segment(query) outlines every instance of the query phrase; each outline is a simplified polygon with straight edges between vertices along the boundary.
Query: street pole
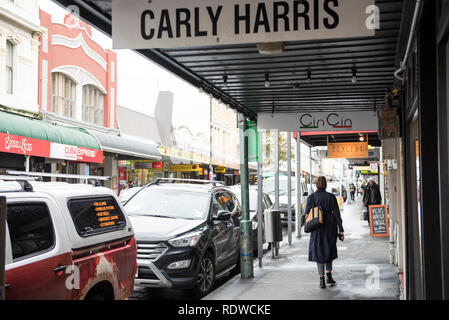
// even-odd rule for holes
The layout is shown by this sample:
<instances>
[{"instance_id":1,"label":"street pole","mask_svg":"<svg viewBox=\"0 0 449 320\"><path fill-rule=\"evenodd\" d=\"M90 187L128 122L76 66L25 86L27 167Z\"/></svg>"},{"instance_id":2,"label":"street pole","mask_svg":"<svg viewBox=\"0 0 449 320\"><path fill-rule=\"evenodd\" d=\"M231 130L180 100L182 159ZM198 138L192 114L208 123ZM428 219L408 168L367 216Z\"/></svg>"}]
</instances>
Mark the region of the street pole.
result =
<instances>
[{"instance_id":1,"label":"street pole","mask_svg":"<svg viewBox=\"0 0 449 320\"><path fill-rule=\"evenodd\" d=\"M213 122L212 107L212 99L210 96L210 143L209 168L209 180L214 180L213 176L213 172L212 155L212 135L213 127L212 120Z\"/></svg>"},{"instance_id":2,"label":"street pole","mask_svg":"<svg viewBox=\"0 0 449 320\"><path fill-rule=\"evenodd\" d=\"M244 279L254 278L253 268L252 232L252 224L249 213L249 180L248 157L248 126L246 117L240 113L239 117L240 147L240 169L241 181L242 219L240 223L240 256L241 278Z\"/></svg>"},{"instance_id":3,"label":"street pole","mask_svg":"<svg viewBox=\"0 0 449 320\"><path fill-rule=\"evenodd\" d=\"M257 222L257 226L258 246L257 250L259 262L259 267L262 268L263 246L263 222L264 224L263 217L263 208L262 201L263 201L262 197L263 193L262 169L262 131L258 131L258 146L259 144L258 153L258 192L257 215L258 217Z\"/></svg>"},{"instance_id":4,"label":"street pole","mask_svg":"<svg viewBox=\"0 0 449 320\"><path fill-rule=\"evenodd\" d=\"M6 262L5 254L6 242L5 244L6 238L6 233L5 229L6 221L6 197L0 197L0 300L5 300L5 260Z\"/></svg>"},{"instance_id":5,"label":"street pole","mask_svg":"<svg viewBox=\"0 0 449 320\"><path fill-rule=\"evenodd\" d=\"M313 176L312 173L312 148L313 147L309 146L309 175L310 187L309 194L313 193L312 192L312 186L313 182L312 177Z\"/></svg>"},{"instance_id":6,"label":"street pole","mask_svg":"<svg viewBox=\"0 0 449 320\"><path fill-rule=\"evenodd\" d=\"M292 186L292 180L291 176L292 174L291 161L291 132L287 132L287 171L288 179L287 183L288 195L288 242L291 247L292 239L292 207L291 209L292 203L292 196L291 192Z\"/></svg>"},{"instance_id":7,"label":"street pole","mask_svg":"<svg viewBox=\"0 0 449 320\"><path fill-rule=\"evenodd\" d=\"M279 210L279 132L277 129L275 132L275 144L274 142L275 148L275 210Z\"/></svg>"},{"instance_id":8,"label":"street pole","mask_svg":"<svg viewBox=\"0 0 449 320\"><path fill-rule=\"evenodd\" d=\"M299 240L301 237L301 222L302 216L301 207L302 201L301 178L301 148L300 135L300 131L297 132L296 147L296 191L297 189L296 196L296 204L297 202L295 215L296 225L295 229L296 231L296 236Z\"/></svg>"}]
</instances>

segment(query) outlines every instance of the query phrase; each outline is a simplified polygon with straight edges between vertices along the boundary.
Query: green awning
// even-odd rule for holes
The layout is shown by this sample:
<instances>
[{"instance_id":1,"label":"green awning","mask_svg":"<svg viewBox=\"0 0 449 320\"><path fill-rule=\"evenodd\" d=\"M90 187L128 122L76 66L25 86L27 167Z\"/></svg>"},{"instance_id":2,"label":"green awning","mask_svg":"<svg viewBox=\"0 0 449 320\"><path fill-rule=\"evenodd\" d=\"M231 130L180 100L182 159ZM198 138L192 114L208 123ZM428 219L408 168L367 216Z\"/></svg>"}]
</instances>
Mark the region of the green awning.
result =
<instances>
[{"instance_id":1,"label":"green awning","mask_svg":"<svg viewBox=\"0 0 449 320\"><path fill-rule=\"evenodd\" d=\"M47 122L43 120L30 118L2 111L0 111L0 133L3 133L48 141L56 143L93 149L101 150L101 147L97 139L84 129L59 125Z\"/></svg>"}]
</instances>

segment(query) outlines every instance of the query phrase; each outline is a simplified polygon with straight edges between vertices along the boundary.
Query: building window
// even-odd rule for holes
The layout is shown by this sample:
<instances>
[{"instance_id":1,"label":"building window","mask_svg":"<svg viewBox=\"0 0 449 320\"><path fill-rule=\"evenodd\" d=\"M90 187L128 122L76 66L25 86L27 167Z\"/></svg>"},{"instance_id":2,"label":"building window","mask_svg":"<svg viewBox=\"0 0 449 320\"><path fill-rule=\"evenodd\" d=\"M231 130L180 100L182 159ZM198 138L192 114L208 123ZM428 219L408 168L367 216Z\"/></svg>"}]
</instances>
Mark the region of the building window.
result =
<instances>
[{"instance_id":1,"label":"building window","mask_svg":"<svg viewBox=\"0 0 449 320\"><path fill-rule=\"evenodd\" d=\"M83 87L83 96L82 115L82 119L87 122L103 126L104 124L104 94L97 88L91 85L87 85Z\"/></svg>"},{"instance_id":2,"label":"building window","mask_svg":"<svg viewBox=\"0 0 449 320\"><path fill-rule=\"evenodd\" d=\"M74 116L74 111L76 103L76 86L75 82L68 77L63 74L59 73L52 73L52 111L58 115L73 118Z\"/></svg>"},{"instance_id":3,"label":"building window","mask_svg":"<svg viewBox=\"0 0 449 320\"><path fill-rule=\"evenodd\" d=\"M7 51L6 60L6 79L7 87L6 85L7 93L13 94L13 75L14 67L13 69L14 59L14 46L12 42L8 41L7 40L6 47Z\"/></svg>"}]
</instances>

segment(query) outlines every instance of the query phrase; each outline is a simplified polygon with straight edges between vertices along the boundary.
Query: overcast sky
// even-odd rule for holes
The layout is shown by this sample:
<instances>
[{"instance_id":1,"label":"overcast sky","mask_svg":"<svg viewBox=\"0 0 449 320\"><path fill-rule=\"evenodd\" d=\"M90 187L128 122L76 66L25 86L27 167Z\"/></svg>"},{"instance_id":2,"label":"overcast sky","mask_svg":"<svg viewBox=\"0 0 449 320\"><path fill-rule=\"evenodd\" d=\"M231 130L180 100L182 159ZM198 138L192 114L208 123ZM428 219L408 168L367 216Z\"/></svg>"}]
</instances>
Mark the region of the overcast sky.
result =
<instances>
[{"instance_id":1,"label":"overcast sky","mask_svg":"<svg viewBox=\"0 0 449 320\"><path fill-rule=\"evenodd\" d=\"M183 125L187 125L194 134L201 132L209 136L209 96L199 92L199 90L145 58L130 50L114 50L117 54L117 101L119 105L147 114L153 115L156 102L159 91L172 91L174 94L173 125L176 127ZM64 16L67 12L50 0L39 0L40 8L54 16ZM99 43L102 47L112 49L112 39L108 37L101 32L92 27L94 40Z\"/></svg>"}]
</instances>

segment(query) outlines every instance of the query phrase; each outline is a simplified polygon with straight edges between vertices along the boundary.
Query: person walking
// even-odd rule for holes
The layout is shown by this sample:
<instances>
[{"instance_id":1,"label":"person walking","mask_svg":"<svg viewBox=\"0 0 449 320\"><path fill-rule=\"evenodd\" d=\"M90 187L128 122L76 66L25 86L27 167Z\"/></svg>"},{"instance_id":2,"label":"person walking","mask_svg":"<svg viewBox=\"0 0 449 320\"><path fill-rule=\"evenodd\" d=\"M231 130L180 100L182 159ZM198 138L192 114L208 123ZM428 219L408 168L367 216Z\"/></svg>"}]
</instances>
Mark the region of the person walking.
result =
<instances>
[{"instance_id":1,"label":"person walking","mask_svg":"<svg viewBox=\"0 0 449 320\"><path fill-rule=\"evenodd\" d=\"M356 187L353 182L352 184L351 182L350 187L350 192L351 200L354 201L355 201L355 197Z\"/></svg>"},{"instance_id":2,"label":"person walking","mask_svg":"<svg viewBox=\"0 0 449 320\"><path fill-rule=\"evenodd\" d=\"M326 288L326 283L324 275L326 270L327 284L333 286L337 284L332 277L332 261L338 258L337 251L337 239L344 240L344 231L338 203L336 198L333 194L326 192L327 184L326 178L322 176L317 178L315 183L317 191L308 197L305 212L309 212L315 205L320 207L323 211L323 226L311 232L309 246L309 260L317 263L318 272L320 277L320 288Z\"/></svg>"},{"instance_id":3,"label":"person walking","mask_svg":"<svg viewBox=\"0 0 449 320\"><path fill-rule=\"evenodd\" d=\"M372 205L378 205L382 203L382 199L379 185L375 183L374 179L370 179L367 184L364 190L364 191L362 206L366 208L369 215L369 206ZM369 218L368 220L368 225L369 223Z\"/></svg>"}]
</instances>

